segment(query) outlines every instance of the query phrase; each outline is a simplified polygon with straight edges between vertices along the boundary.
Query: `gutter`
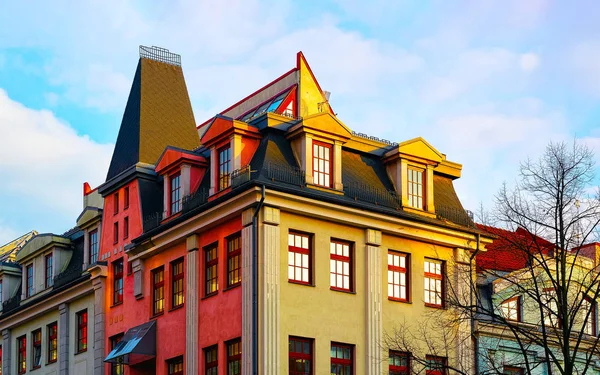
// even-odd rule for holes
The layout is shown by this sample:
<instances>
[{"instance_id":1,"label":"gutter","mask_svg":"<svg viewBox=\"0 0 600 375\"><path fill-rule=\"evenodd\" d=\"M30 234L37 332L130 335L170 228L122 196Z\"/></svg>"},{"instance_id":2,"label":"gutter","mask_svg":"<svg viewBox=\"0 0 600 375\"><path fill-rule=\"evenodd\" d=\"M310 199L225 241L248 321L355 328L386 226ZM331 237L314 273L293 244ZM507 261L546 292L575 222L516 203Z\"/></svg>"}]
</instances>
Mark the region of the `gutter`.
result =
<instances>
[{"instance_id":1,"label":"gutter","mask_svg":"<svg viewBox=\"0 0 600 375\"><path fill-rule=\"evenodd\" d=\"M475 333L475 319L476 309L475 314L471 313L471 335L473 343L473 347L474 363L474 374L479 375L478 353L479 351L479 343L477 335ZM473 261L475 257L480 250L480 234L476 234L477 241L476 244L476 249L470 257L469 261L470 267L470 271L472 274ZM470 293L470 303L473 307L473 294L477 292L477 281L476 281L474 293Z\"/></svg>"},{"instance_id":2,"label":"gutter","mask_svg":"<svg viewBox=\"0 0 600 375\"><path fill-rule=\"evenodd\" d=\"M258 375L258 289L258 215L263 205L265 198L265 187L264 183L261 187L261 198L257 205L252 218L252 232L253 236L252 251L253 264L252 273L252 364L253 368L252 371L253 375Z\"/></svg>"}]
</instances>

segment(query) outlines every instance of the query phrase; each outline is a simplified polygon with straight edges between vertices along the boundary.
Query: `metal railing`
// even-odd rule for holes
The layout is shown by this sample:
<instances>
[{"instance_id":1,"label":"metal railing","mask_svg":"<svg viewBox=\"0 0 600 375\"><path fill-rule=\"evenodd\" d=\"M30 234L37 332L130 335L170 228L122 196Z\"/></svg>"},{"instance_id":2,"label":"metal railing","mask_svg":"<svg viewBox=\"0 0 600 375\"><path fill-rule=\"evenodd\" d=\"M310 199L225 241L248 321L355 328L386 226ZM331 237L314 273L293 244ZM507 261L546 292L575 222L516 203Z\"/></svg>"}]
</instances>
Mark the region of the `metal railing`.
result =
<instances>
[{"instance_id":1,"label":"metal railing","mask_svg":"<svg viewBox=\"0 0 600 375\"><path fill-rule=\"evenodd\" d=\"M209 192L207 189L199 189L192 194L183 197L182 202L182 208L181 212L185 213L190 211L193 209L198 207L207 202L208 202Z\"/></svg>"},{"instance_id":2,"label":"metal railing","mask_svg":"<svg viewBox=\"0 0 600 375\"><path fill-rule=\"evenodd\" d=\"M232 172L230 176L231 180L231 184L232 188L234 188L243 184L250 181L251 177L251 165L247 165L243 167Z\"/></svg>"},{"instance_id":3,"label":"metal railing","mask_svg":"<svg viewBox=\"0 0 600 375\"><path fill-rule=\"evenodd\" d=\"M356 183L344 185L344 191L346 196L358 201L367 202L386 207L397 209L401 209L401 200L396 192L377 188L364 184Z\"/></svg>"},{"instance_id":4,"label":"metal railing","mask_svg":"<svg viewBox=\"0 0 600 375\"><path fill-rule=\"evenodd\" d=\"M176 66L181 66L181 56L177 54L171 52L167 49L155 46L152 47L140 45L139 49L139 53L141 58L146 58L152 60L157 61Z\"/></svg>"},{"instance_id":5,"label":"metal railing","mask_svg":"<svg viewBox=\"0 0 600 375\"><path fill-rule=\"evenodd\" d=\"M16 308L20 305L22 290L22 286L19 286L19 287L16 294L8 299L2 303L2 311L4 312L12 310Z\"/></svg>"},{"instance_id":6,"label":"metal railing","mask_svg":"<svg viewBox=\"0 0 600 375\"><path fill-rule=\"evenodd\" d=\"M471 212L453 207L441 206L435 205L436 214L438 219L446 220L460 225L472 228L476 227Z\"/></svg>"},{"instance_id":7,"label":"metal railing","mask_svg":"<svg viewBox=\"0 0 600 375\"><path fill-rule=\"evenodd\" d=\"M358 132L352 131L352 135L356 137L358 137L377 142L383 143L390 146L396 146L400 145L396 142L393 142L385 139L381 139L377 137L368 135L364 133L360 133Z\"/></svg>"},{"instance_id":8,"label":"metal railing","mask_svg":"<svg viewBox=\"0 0 600 375\"><path fill-rule=\"evenodd\" d=\"M269 162L266 167L266 177L273 181L277 181L299 186L306 186L305 172L299 168L284 166L275 165Z\"/></svg>"}]
</instances>

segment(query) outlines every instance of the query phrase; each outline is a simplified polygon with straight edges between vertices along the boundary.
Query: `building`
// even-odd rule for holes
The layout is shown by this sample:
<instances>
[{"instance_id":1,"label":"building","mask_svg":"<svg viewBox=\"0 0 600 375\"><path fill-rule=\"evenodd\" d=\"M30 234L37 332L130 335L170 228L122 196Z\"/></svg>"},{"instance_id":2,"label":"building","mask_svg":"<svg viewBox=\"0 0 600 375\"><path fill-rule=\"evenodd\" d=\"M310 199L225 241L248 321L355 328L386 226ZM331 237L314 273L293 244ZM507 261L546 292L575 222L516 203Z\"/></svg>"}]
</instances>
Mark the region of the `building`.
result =
<instances>
[{"instance_id":1,"label":"building","mask_svg":"<svg viewBox=\"0 0 600 375\"><path fill-rule=\"evenodd\" d=\"M15 247L0 265L0 299L2 303L0 314L0 330L2 337L0 356L2 374L26 374L33 373L56 374L92 374L95 365L102 366L103 353L94 350L94 342L98 335L103 338L103 332L97 332L94 328L94 317L104 306L95 304L94 281L88 269L88 254L97 245L90 245L88 228L98 227L100 216L89 213L93 211L101 212L102 206L97 194L89 193L84 196L84 210L76 227L60 235L48 233L38 234L33 232L26 235L27 241Z\"/></svg>"},{"instance_id":2,"label":"building","mask_svg":"<svg viewBox=\"0 0 600 375\"><path fill-rule=\"evenodd\" d=\"M477 286L480 298L480 308L474 325L477 342L475 349L479 374L528 374L541 375L559 373L553 359L550 364L546 354L551 351L560 363L563 358L560 345L564 325L572 326L573 334L570 354L575 359L576 373L582 373L587 366L585 374L600 374L600 354L593 346L597 344L598 330L598 320L597 303L594 297L597 271L596 257L600 248L596 243L583 246L577 256L573 251L567 252L570 278L572 282L568 297L569 310L573 313L566 321L559 315L557 309L556 288L548 274L543 268L545 263L549 270L554 270L556 266L553 244L520 228L513 231L498 228L481 227L496 236L495 242L487 247L487 251L477 256L478 278ZM549 337L545 341L542 337L543 333Z\"/></svg>"},{"instance_id":3,"label":"building","mask_svg":"<svg viewBox=\"0 0 600 375\"><path fill-rule=\"evenodd\" d=\"M492 238L476 228L463 208L452 184L463 169L421 138L395 143L351 131L331 109L328 92L322 90L302 53L298 53L295 68L196 127L183 76L180 57L163 49L143 46L106 181L98 190L104 199L102 237L99 260L106 273L105 374L310 374L314 373L371 374L401 373L411 366L409 354L382 350L382 337L402 320L411 320L430 311L446 311L445 291L449 283L458 283L458 274L468 272L472 251L483 250ZM439 364L472 359L472 348L468 344L451 349L449 357L431 356L428 370L435 372ZM468 339L470 333L468 325L458 331Z\"/></svg>"}]
</instances>

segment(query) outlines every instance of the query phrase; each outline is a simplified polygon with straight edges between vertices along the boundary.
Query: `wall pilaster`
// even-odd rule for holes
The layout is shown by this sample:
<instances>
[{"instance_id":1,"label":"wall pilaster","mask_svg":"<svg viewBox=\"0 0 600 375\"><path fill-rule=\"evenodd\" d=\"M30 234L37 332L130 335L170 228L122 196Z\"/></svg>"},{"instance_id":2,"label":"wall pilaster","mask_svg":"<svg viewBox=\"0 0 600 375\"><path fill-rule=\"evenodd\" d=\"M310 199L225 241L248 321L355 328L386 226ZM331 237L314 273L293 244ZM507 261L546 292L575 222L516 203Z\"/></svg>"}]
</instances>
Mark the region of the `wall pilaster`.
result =
<instances>
[{"instance_id":1,"label":"wall pilaster","mask_svg":"<svg viewBox=\"0 0 600 375\"><path fill-rule=\"evenodd\" d=\"M367 319L366 352L366 363L365 375L381 375L383 370L382 365L383 360L382 349L382 282L382 256L380 247L382 239L382 234L379 230L365 229L365 239L366 245L365 249L366 261L366 289L367 293L366 304Z\"/></svg>"},{"instance_id":2,"label":"wall pilaster","mask_svg":"<svg viewBox=\"0 0 600 375\"><path fill-rule=\"evenodd\" d=\"M259 316L260 347L259 354L261 366L259 373L267 375L280 375L280 353L281 349L280 336L281 329L280 324L280 255L281 237L279 224L280 220L280 210L272 207L263 207L262 221L260 225L259 250L259 276Z\"/></svg>"},{"instance_id":3,"label":"wall pilaster","mask_svg":"<svg viewBox=\"0 0 600 375\"><path fill-rule=\"evenodd\" d=\"M252 220L254 209L248 209L242 213L242 225L243 225L241 242L242 246L241 257L242 255L242 375L252 375L252 301L253 287L252 280L253 266L252 257L253 241Z\"/></svg>"},{"instance_id":4,"label":"wall pilaster","mask_svg":"<svg viewBox=\"0 0 600 375\"><path fill-rule=\"evenodd\" d=\"M64 303L59 306L59 314L58 337L58 342L59 346L58 350L59 364L59 375L69 375L69 306Z\"/></svg>"},{"instance_id":5,"label":"wall pilaster","mask_svg":"<svg viewBox=\"0 0 600 375\"><path fill-rule=\"evenodd\" d=\"M454 254L455 263L453 269L454 276L451 279L454 284L454 289L457 293L452 298L457 298L459 303L465 306L471 303L471 295L472 291L471 286L473 282L470 264L470 252L464 249L456 248ZM465 373L474 374L473 355L473 343L471 339L471 325L470 316L459 316L458 330L456 338L456 357L455 361L457 365L462 366ZM457 315L465 312L456 311Z\"/></svg>"},{"instance_id":6,"label":"wall pilaster","mask_svg":"<svg viewBox=\"0 0 600 375\"><path fill-rule=\"evenodd\" d=\"M186 270L185 302L186 314L186 351L185 355L186 361L185 371L186 375L197 375L199 372L199 359L198 336L199 319L198 310L198 271L199 265L198 252L200 240L198 235L190 235L186 240L187 255Z\"/></svg>"},{"instance_id":7,"label":"wall pilaster","mask_svg":"<svg viewBox=\"0 0 600 375\"><path fill-rule=\"evenodd\" d=\"M93 348L94 352L93 375L103 375L104 369L104 363L103 361L105 353L104 337L105 335L105 316L106 312L104 311L106 291L106 276L98 277L92 280L92 284L94 289L94 346Z\"/></svg>"},{"instance_id":8,"label":"wall pilaster","mask_svg":"<svg viewBox=\"0 0 600 375\"><path fill-rule=\"evenodd\" d=\"M6 375L6 374L11 375L11 366L12 362L11 361L11 330L7 329L2 331L2 373Z\"/></svg>"}]
</instances>

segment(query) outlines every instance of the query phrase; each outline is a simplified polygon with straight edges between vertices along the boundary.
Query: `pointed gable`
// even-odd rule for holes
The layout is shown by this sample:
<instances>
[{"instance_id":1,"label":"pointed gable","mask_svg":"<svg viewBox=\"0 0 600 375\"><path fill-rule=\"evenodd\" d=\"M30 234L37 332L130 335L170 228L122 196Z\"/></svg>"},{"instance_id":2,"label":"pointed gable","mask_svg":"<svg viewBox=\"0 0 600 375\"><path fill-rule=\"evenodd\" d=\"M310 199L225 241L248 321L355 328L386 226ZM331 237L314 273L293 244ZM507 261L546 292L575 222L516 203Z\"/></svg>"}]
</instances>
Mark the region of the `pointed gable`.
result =
<instances>
[{"instance_id":1,"label":"pointed gable","mask_svg":"<svg viewBox=\"0 0 600 375\"><path fill-rule=\"evenodd\" d=\"M327 98L326 98L305 57L302 52L298 52L297 57L297 69L299 73L299 115L304 117L321 112L328 112L333 114Z\"/></svg>"},{"instance_id":2,"label":"pointed gable","mask_svg":"<svg viewBox=\"0 0 600 375\"><path fill-rule=\"evenodd\" d=\"M166 170L174 167L184 162L195 165L200 165L207 166L207 160L202 156L194 153L190 151L179 149L172 147L168 147L164 152L157 162L155 170L159 174Z\"/></svg>"},{"instance_id":3,"label":"pointed gable","mask_svg":"<svg viewBox=\"0 0 600 375\"><path fill-rule=\"evenodd\" d=\"M140 57L119 132L115 148L107 176L108 181L130 167L138 163L154 164L167 146L173 146L191 150L199 146L199 138L180 62L179 55L166 52L172 59L155 60L153 56L153 48L140 47Z\"/></svg>"}]
</instances>

